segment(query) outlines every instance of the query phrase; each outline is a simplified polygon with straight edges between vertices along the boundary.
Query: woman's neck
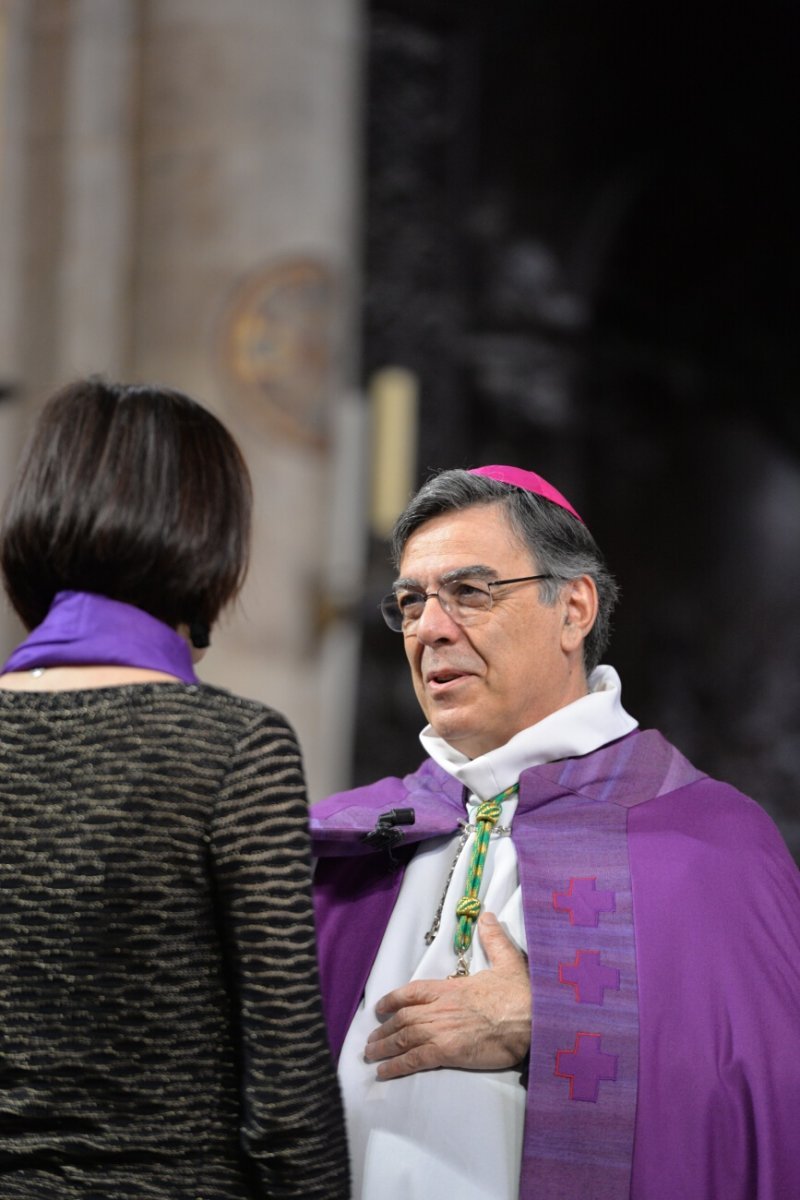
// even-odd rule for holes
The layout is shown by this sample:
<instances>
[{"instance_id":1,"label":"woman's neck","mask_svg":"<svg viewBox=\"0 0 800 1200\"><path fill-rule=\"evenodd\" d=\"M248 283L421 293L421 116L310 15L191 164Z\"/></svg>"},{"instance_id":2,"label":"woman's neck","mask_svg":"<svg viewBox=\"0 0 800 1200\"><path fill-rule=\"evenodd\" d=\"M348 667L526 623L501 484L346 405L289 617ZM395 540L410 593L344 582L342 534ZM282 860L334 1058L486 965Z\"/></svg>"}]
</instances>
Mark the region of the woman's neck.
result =
<instances>
[{"instance_id":1,"label":"woman's neck","mask_svg":"<svg viewBox=\"0 0 800 1200\"><path fill-rule=\"evenodd\" d=\"M172 683L181 682L177 676L153 669L115 665L86 665L57 666L21 671L13 671L0 676L0 690L39 692L51 692L90 689L156 682Z\"/></svg>"}]
</instances>

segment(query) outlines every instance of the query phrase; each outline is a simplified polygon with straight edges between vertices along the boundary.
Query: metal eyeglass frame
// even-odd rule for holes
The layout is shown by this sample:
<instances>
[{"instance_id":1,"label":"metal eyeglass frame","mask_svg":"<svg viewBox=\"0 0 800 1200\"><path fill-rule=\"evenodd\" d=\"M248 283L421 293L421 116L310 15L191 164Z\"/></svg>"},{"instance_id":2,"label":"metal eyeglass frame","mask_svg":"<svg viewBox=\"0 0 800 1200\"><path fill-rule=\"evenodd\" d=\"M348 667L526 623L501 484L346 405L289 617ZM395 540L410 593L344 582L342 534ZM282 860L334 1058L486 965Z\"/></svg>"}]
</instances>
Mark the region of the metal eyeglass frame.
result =
<instances>
[{"instance_id":1,"label":"metal eyeglass frame","mask_svg":"<svg viewBox=\"0 0 800 1200\"><path fill-rule=\"evenodd\" d=\"M417 617L404 620L395 592L391 592L382 599L379 606L386 624L392 631L401 633L411 624L417 623L421 618L425 603L431 598L436 597L443 610L458 624L464 624L463 617L452 610L457 604L456 597L442 599L442 593L451 594L453 590L466 582L462 577L443 584L437 591L415 593L412 589L408 589L409 594L423 599L423 609ZM491 589L499 586L557 578L552 574L538 574L530 576L488 581L484 587L476 587L476 581L472 580L467 581L475 591L483 593L488 599L488 604L471 610L477 615L491 611L494 599Z\"/></svg>"}]
</instances>

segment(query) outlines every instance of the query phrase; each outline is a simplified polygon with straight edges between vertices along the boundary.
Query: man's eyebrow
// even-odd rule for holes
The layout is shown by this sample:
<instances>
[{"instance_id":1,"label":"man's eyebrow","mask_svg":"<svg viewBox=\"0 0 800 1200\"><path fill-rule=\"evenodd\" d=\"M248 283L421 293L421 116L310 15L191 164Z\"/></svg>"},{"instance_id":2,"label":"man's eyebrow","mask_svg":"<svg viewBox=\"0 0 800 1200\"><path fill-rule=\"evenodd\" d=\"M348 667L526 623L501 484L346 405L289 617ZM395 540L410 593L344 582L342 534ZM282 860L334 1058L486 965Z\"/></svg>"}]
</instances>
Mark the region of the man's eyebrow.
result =
<instances>
[{"instance_id":1,"label":"man's eyebrow","mask_svg":"<svg viewBox=\"0 0 800 1200\"><path fill-rule=\"evenodd\" d=\"M439 581L440 585L464 579L494 580L498 578L498 571L483 564L472 564L447 571L441 575ZM400 589L423 592L423 587L419 580L409 577L403 577L396 579L393 585L394 590Z\"/></svg>"}]
</instances>

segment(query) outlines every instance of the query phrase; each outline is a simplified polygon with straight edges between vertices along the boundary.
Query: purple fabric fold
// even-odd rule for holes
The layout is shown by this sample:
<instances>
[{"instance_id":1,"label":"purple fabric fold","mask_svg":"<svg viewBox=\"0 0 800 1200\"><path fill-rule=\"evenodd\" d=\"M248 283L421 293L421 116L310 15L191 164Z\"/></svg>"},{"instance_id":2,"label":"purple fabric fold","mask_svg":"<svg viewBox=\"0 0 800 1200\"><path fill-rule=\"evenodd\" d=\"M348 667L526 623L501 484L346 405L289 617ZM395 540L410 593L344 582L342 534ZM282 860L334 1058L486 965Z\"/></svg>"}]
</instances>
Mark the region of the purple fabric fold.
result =
<instances>
[{"instance_id":1,"label":"purple fabric fold","mask_svg":"<svg viewBox=\"0 0 800 1200\"><path fill-rule=\"evenodd\" d=\"M57 594L46 617L12 653L2 668L3 673L66 665L113 665L137 667L165 672L188 684L198 684L188 644L174 629L137 607L96 594L65 591Z\"/></svg>"}]
</instances>

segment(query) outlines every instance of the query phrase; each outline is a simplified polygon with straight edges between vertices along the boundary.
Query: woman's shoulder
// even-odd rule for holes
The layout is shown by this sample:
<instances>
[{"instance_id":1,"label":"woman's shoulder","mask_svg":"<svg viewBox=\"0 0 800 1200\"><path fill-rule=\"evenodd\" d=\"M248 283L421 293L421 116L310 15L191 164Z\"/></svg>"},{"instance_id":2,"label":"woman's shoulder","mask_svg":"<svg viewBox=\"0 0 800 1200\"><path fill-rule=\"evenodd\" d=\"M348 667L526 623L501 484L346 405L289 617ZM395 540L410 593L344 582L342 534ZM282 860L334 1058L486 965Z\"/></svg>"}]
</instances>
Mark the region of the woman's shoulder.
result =
<instances>
[{"instance_id":1,"label":"woman's shoulder","mask_svg":"<svg viewBox=\"0 0 800 1200\"><path fill-rule=\"evenodd\" d=\"M276 733L285 733L295 738L294 731L287 717L277 709L259 700L234 693L224 688L205 683L194 685L154 689L153 702L158 701L165 709L174 706L185 709L188 713L195 712L197 716L223 723L244 735L251 731L267 731L272 730Z\"/></svg>"}]
</instances>

